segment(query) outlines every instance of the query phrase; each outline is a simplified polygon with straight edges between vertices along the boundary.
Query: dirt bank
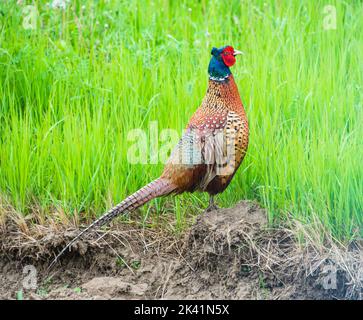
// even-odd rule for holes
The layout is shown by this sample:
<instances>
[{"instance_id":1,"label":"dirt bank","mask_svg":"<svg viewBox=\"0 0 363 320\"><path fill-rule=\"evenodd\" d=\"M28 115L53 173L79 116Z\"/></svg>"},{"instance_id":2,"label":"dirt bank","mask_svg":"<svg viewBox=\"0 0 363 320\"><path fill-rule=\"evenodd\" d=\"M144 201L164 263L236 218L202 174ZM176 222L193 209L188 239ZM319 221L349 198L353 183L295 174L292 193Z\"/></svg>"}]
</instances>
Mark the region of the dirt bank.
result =
<instances>
[{"instance_id":1,"label":"dirt bank","mask_svg":"<svg viewBox=\"0 0 363 320\"><path fill-rule=\"evenodd\" d=\"M107 231L99 231L90 238L80 241L62 258L60 263L48 274L47 268L52 258L79 231L71 230L62 232L39 226L33 236L22 233L12 223L7 223L1 232L0 275L0 299L143 299L150 298L183 299L187 298L218 299L360 299L362 284L358 275L363 266L361 249L357 244L345 249L330 243L323 247L314 245L313 241L306 240L303 245L298 243L295 236L298 232L283 228L273 229L267 227L265 212L253 203L245 201L232 208L205 213L181 236L176 236L157 229L152 230L125 224L119 224Z\"/></svg>"}]
</instances>

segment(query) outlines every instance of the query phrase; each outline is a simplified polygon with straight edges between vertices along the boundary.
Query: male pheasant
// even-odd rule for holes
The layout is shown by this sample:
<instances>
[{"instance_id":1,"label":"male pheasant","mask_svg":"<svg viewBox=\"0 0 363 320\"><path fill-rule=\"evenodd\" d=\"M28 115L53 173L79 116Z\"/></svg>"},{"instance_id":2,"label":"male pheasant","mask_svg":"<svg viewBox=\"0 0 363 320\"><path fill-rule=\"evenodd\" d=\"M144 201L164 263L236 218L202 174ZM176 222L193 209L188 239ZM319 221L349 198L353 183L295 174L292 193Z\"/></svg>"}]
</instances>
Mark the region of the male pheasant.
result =
<instances>
[{"instance_id":1,"label":"male pheasant","mask_svg":"<svg viewBox=\"0 0 363 320\"><path fill-rule=\"evenodd\" d=\"M117 216L134 210L156 197L187 192L201 191L208 192L210 196L209 209L215 208L213 195L223 192L229 184L241 163L247 151L249 135L248 123L245 111L235 82L230 70L231 66L235 64L235 56L242 53L231 46L226 46L218 49L214 47L211 52L212 56L208 67L209 79L207 92L200 106L192 117L183 136L173 151L167 163L161 176L125 199L94 222L77 235L58 255L51 264L51 267L57 260L77 239L94 228L104 225Z\"/></svg>"}]
</instances>

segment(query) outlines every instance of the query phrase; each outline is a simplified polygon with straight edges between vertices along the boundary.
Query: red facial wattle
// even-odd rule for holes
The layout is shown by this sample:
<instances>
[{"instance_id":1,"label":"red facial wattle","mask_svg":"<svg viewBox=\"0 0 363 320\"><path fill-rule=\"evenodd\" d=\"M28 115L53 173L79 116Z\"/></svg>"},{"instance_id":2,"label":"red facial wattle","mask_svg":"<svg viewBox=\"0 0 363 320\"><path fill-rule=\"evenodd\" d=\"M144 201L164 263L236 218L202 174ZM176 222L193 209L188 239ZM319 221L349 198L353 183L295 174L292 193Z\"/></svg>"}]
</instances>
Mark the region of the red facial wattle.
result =
<instances>
[{"instance_id":1,"label":"red facial wattle","mask_svg":"<svg viewBox=\"0 0 363 320\"><path fill-rule=\"evenodd\" d=\"M221 56L225 65L228 67L232 66L235 64L236 60L234 55L234 51L233 47L229 46L225 48L221 54Z\"/></svg>"}]
</instances>

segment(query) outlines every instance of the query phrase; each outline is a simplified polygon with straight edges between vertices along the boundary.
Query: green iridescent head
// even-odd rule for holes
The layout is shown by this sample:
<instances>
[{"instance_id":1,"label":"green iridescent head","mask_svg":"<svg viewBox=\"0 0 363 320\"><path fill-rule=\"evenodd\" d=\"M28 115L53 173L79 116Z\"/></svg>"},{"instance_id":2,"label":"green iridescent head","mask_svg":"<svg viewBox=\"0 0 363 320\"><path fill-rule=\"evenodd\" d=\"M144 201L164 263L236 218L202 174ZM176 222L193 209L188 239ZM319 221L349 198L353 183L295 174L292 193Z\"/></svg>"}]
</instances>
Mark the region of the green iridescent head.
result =
<instances>
[{"instance_id":1,"label":"green iridescent head","mask_svg":"<svg viewBox=\"0 0 363 320\"><path fill-rule=\"evenodd\" d=\"M218 49L218 48L213 47L211 52L212 56L209 65L208 72L211 79L219 80L223 80L227 78L231 73L229 68L235 64L236 60L235 56L243 53L242 52L234 49L232 46L225 46Z\"/></svg>"}]
</instances>

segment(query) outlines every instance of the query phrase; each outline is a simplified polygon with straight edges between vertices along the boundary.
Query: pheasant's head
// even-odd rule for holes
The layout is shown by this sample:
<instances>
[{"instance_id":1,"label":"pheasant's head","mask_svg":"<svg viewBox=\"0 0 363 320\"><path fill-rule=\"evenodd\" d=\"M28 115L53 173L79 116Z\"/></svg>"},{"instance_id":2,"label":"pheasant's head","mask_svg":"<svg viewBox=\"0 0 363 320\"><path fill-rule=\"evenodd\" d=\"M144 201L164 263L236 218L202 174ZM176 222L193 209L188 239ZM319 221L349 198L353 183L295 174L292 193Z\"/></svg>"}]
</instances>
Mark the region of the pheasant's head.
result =
<instances>
[{"instance_id":1,"label":"pheasant's head","mask_svg":"<svg viewBox=\"0 0 363 320\"><path fill-rule=\"evenodd\" d=\"M214 47L211 52L212 56L209 66L208 70L210 77L214 80L223 80L227 78L231 73L229 68L235 64L236 60L235 56L243 53L242 52L234 49L232 46L226 46L218 49Z\"/></svg>"}]
</instances>

